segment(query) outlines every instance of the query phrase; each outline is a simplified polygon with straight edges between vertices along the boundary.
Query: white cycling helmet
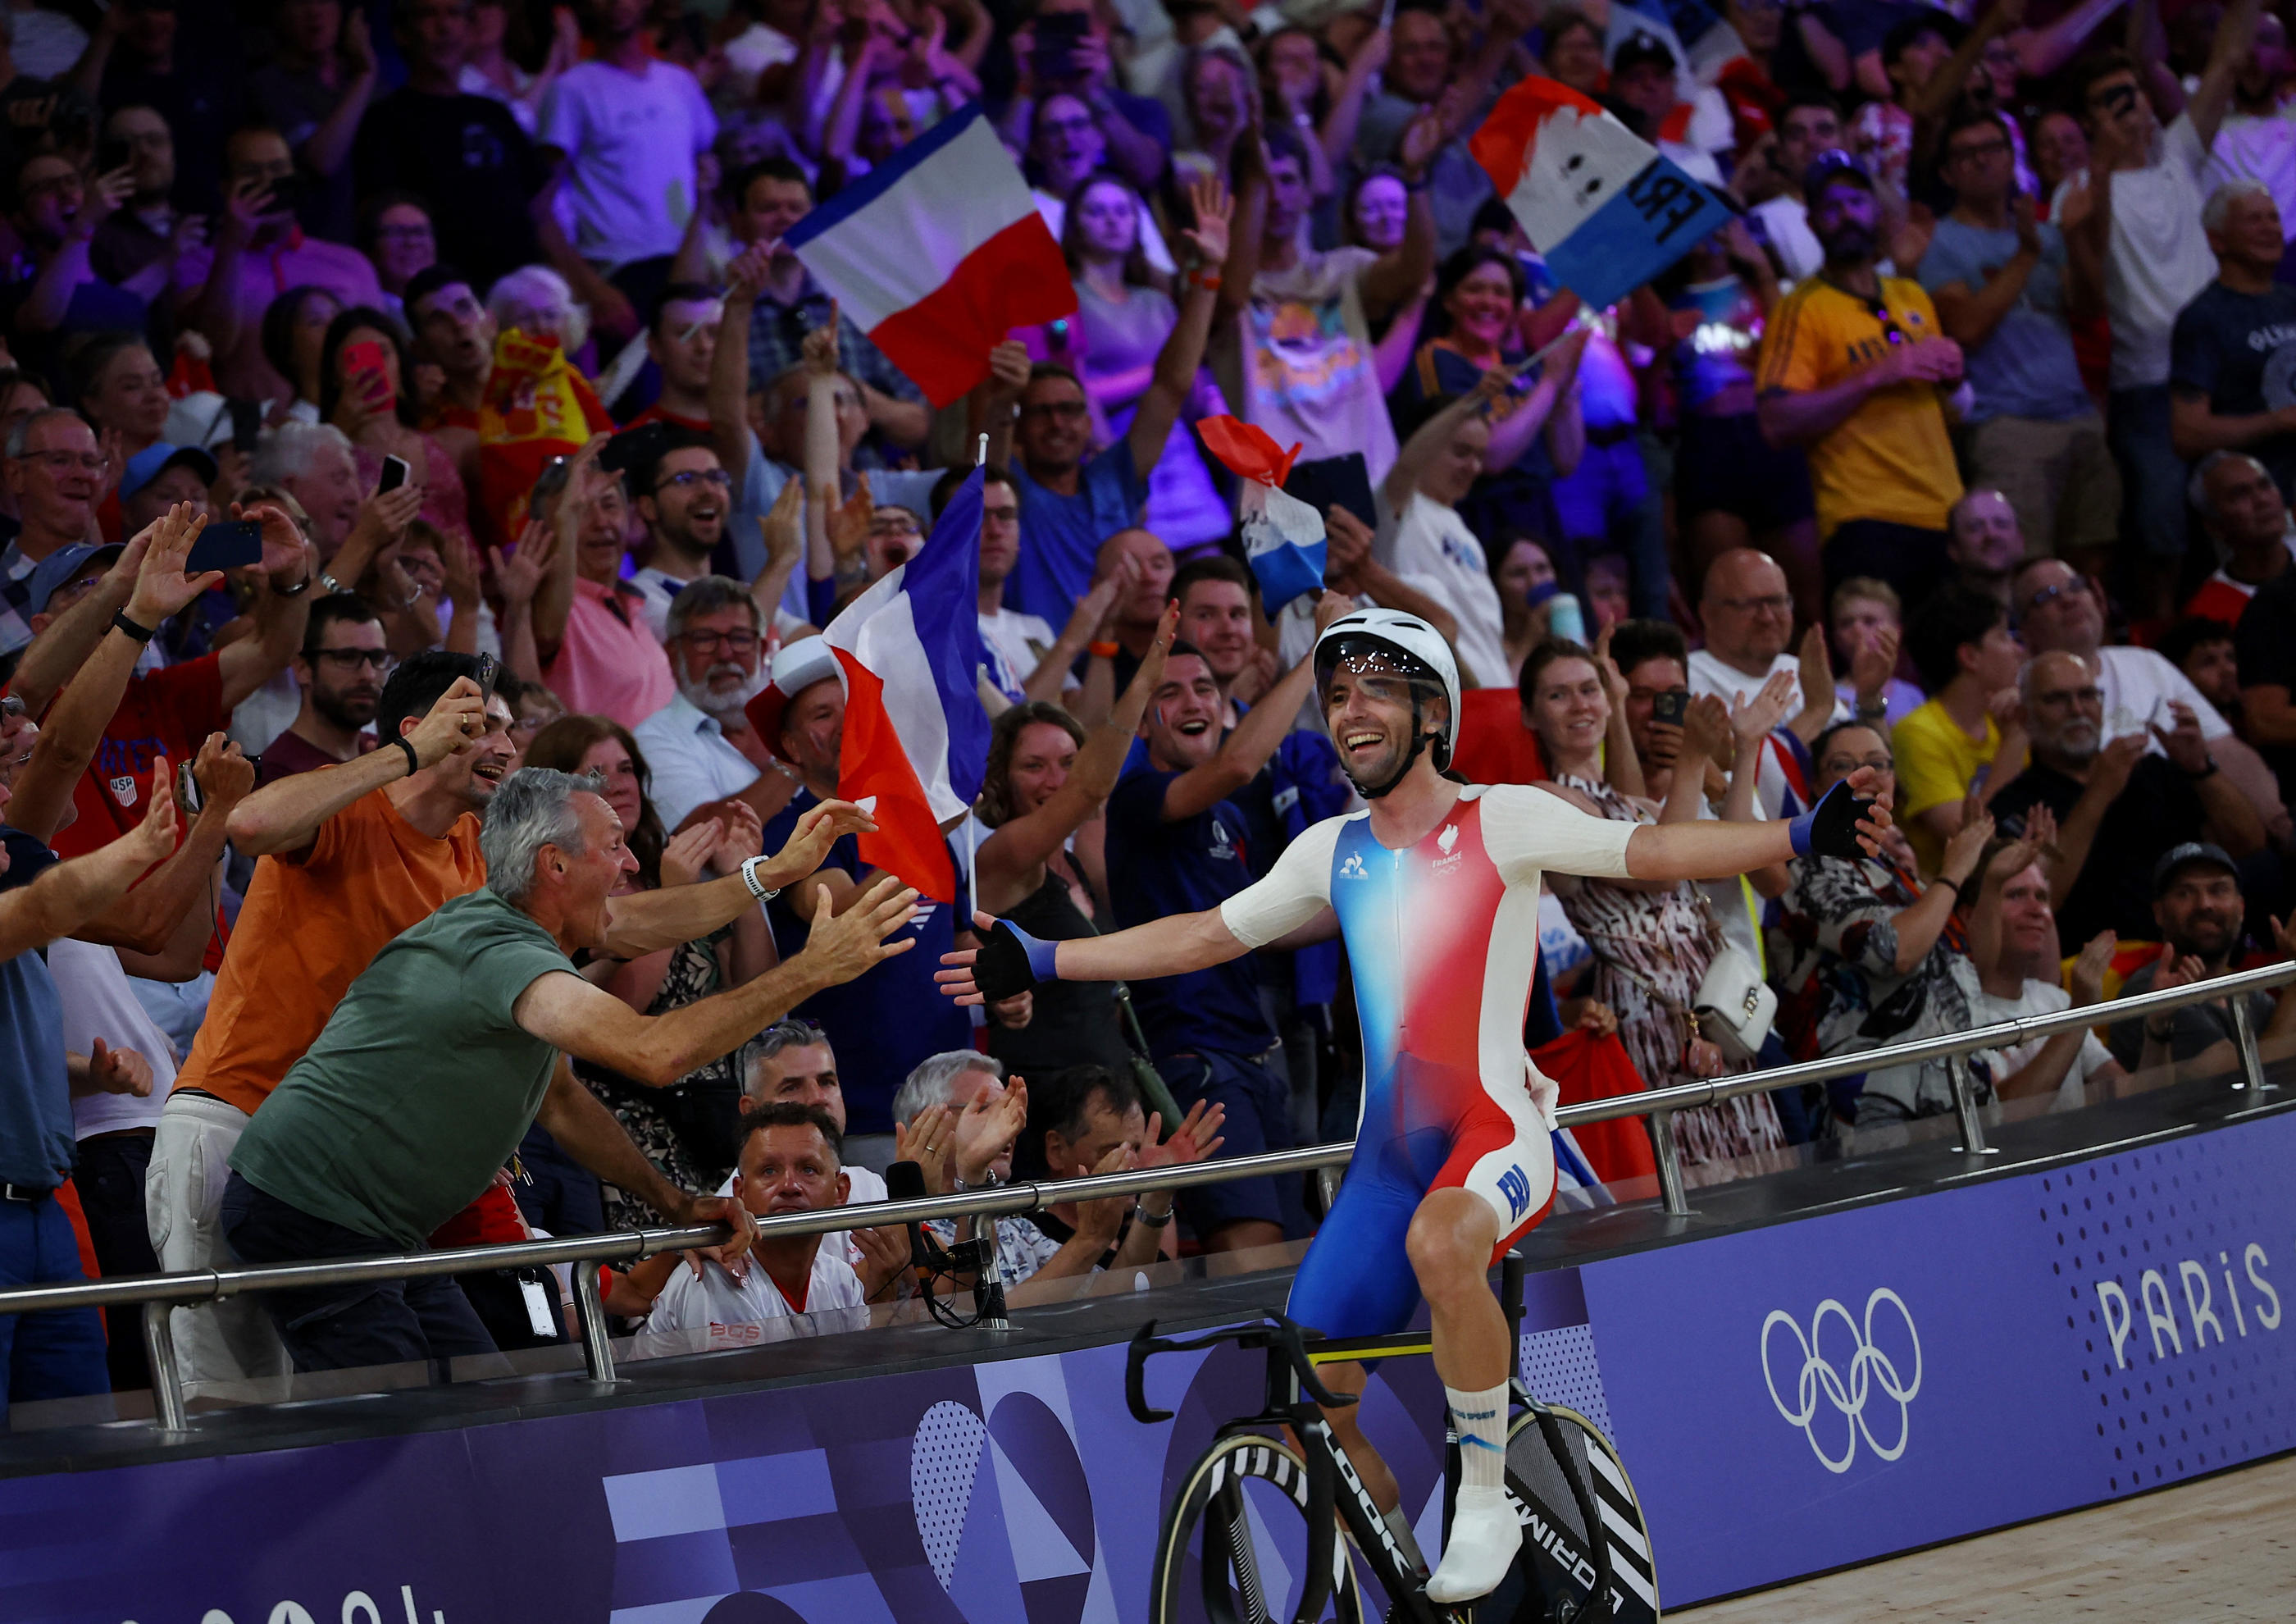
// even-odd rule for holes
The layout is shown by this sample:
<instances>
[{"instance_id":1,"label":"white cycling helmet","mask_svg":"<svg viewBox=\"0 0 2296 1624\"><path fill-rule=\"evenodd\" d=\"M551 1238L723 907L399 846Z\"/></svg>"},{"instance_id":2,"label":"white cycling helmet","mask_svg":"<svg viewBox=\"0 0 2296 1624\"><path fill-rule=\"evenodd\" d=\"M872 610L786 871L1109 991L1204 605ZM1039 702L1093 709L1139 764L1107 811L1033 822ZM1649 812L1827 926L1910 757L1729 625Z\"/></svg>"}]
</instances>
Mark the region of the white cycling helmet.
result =
<instances>
[{"instance_id":1,"label":"white cycling helmet","mask_svg":"<svg viewBox=\"0 0 2296 1624\"><path fill-rule=\"evenodd\" d=\"M1418 726L1423 701L1439 692L1447 702L1447 719L1441 737L1434 742L1433 758L1438 772L1447 771L1456 747L1460 719L1461 691L1456 660L1446 639L1423 619L1401 611L1375 607L1356 611L1332 622L1317 638L1313 655L1318 698L1327 691L1332 671L1344 660L1374 656L1399 670L1411 683L1414 697L1414 743L1397 773L1382 786L1356 785L1367 799L1379 799L1399 783L1431 736Z\"/></svg>"}]
</instances>

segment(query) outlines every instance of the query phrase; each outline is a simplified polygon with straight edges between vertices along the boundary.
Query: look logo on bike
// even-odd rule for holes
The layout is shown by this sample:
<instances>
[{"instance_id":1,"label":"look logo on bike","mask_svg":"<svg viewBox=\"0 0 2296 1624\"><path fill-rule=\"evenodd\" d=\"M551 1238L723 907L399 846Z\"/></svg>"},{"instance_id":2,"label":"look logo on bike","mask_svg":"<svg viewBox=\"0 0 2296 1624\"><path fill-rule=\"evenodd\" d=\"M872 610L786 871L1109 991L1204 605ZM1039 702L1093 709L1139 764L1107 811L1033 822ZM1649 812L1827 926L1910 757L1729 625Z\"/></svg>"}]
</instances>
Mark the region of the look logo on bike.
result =
<instances>
[{"instance_id":1,"label":"look logo on bike","mask_svg":"<svg viewBox=\"0 0 2296 1624\"><path fill-rule=\"evenodd\" d=\"M1397 610L1359 609L1328 593L1316 611L1316 687L1343 767L1368 808L1323 821L1292 841L1267 876L1212 911L1168 917L1107 936L1046 943L982 915L983 947L945 956L942 988L965 1002L1005 998L1042 980L1142 979L1201 969L1279 940L1294 947L1336 925L1353 967L1365 1071L1356 1155L1339 1196L1295 1276L1287 1314L1330 1338L1379 1336L1404 1330L1423 1296L1431 1310L1433 1353L1460 1439L1463 1477L1447 1544L1425 1594L1446 1604L1488 1595L1505 1576L1522 1538L1504 1489L1511 1338L1488 1276L1496 1259L1549 1210L1555 1183L1551 1131L1557 1089L1531 1065L1521 1036L1535 965L1541 872L1665 882L1725 878L1807 854L1864 856L1890 822L1886 804L1854 799L1873 787L1870 771L1855 775L1794 821L1642 825L1593 817L1538 786L1468 786L1447 774L1457 730L1460 685L1450 647L1427 622ZM1351 1407L1324 1413L1393 1527L1403 1523L1396 1483L1363 1436ZM1325 1372L1333 1390L1349 1385L1344 1366Z\"/></svg>"}]
</instances>

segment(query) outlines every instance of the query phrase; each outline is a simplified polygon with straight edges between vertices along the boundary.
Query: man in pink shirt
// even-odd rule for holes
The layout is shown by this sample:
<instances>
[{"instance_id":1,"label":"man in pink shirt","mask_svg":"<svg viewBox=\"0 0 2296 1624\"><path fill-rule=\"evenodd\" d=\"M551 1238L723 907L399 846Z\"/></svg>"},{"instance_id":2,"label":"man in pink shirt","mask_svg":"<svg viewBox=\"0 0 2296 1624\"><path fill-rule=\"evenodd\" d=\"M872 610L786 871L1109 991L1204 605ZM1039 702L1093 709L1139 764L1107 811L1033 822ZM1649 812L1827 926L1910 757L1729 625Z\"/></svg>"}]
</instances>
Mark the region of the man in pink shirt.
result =
<instances>
[{"instance_id":1,"label":"man in pink shirt","mask_svg":"<svg viewBox=\"0 0 2296 1624\"><path fill-rule=\"evenodd\" d=\"M348 246L305 237L290 205L275 196L275 188L295 174L287 142L276 130L249 127L232 135L226 147L226 208L218 223L215 244L188 249L178 262L175 279L185 324L208 334L216 352L214 373L226 395L288 400L293 390L264 359L258 340L262 316L273 299L289 289L310 284L328 291L345 305L381 306L381 293L373 265Z\"/></svg>"},{"instance_id":2,"label":"man in pink shirt","mask_svg":"<svg viewBox=\"0 0 2296 1624\"><path fill-rule=\"evenodd\" d=\"M627 542L628 509L619 474L590 463L598 454L595 446L580 455L570 473L556 558L558 590L538 593L534 606L534 640L544 681L571 711L606 716L633 729L675 698L676 686L667 657L646 623L644 592L619 574Z\"/></svg>"}]
</instances>

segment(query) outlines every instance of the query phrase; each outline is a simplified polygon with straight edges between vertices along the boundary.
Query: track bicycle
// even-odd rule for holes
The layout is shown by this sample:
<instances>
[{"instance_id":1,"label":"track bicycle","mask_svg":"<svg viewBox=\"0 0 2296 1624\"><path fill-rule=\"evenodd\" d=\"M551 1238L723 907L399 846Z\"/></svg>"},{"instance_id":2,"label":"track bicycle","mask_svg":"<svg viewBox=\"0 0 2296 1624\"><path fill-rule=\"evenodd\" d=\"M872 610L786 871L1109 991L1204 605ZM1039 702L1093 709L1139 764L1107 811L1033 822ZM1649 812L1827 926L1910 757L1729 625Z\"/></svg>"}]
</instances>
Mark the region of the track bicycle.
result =
<instances>
[{"instance_id":1,"label":"track bicycle","mask_svg":"<svg viewBox=\"0 0 2296 1624\"><path fill-rule=\"evenodd\" d=\"M1425 1597L1429 1570L1398 1546L1363 1482L1317 1407L1357 1402L1326 1389L1316 1373L1321 1365L1431 1354L1428 1332L1345 1341L1315 1337L1278 1312L1256 1321L1187 1338L1157 1338L1152 1320L1133 1337L1127 1360L1127 1401L1135 1419L1149 1424L1170 1418L1147 1404L1144 1374L1150 1357L1228 1342L1267 1354L1262 1409L1222 1423L1166 1507L1151 1576L1150 1624L1364 1624L1381 1616L1365 1595L1358 1563L1390 1600L1385 1620L1402 1624L1656 1624L1660 1608L1644 1521L1622 1461L1599 1427L1575 1410L1541 1403L1512 1377L1505 1484L1525 1533L1521 1550L1505 1581L1486 1597L1446 1606ZM1501 1302L1519 1349L1524 1260L1511 1251L1502 1264ZM1457 1439L1447 1418L1442 1525L1447 1538L1460 1473Z\"/></svg>"}]
</instances>

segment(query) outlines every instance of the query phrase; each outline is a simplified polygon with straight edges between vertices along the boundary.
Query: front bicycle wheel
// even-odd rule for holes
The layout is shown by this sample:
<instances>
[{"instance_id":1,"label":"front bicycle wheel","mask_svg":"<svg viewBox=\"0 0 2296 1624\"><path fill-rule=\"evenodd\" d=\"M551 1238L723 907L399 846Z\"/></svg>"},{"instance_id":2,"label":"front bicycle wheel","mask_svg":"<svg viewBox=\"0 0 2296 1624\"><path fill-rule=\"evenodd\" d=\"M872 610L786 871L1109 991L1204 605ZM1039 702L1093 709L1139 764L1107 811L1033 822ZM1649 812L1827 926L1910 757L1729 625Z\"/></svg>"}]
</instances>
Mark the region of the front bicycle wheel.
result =
<instances>
[{"instance_id":1,"label":"front bicycle wheel","mask_svg":"<svg viewBox=\"0 0 2296 1624\"><path fill-rule=\"evenodd\" d=\"M1607 1437L1587 1417L1562 1406L1548 1406L1573 1473L1595 1501L1598 1528L1590 1530L1570 1481L1534 1412L1519 1413L1510 1424L1506 1481L1523 1526L1523 1552L1499 1588L1475 1604L1475 1624L1657 1624L1660 1608L1651 1551L1642 1512L1623 1464ZM1596 1537L1606 1546L1611 1576L1609 1612L1596 1604Z\"/></svg>"},{"instance_id":2,"label":"front bicycle wheel","mask_svg":"<svg viewBox=\"0 0 2296 1624\"><path fill-rule=\"evenodd\" d=\"M1168 1505L1152 1575L1150 1624L1292 1624L1308 1578L1307 1470L1295 1449L1257 1434L1234 1433L1219 1439L1197 1461ZM1334 1540L1329 1599L1316 1618L1335 1624L1362 1624L1363 1614L1343 1530Z\"/></svg>"}]
</instances>

